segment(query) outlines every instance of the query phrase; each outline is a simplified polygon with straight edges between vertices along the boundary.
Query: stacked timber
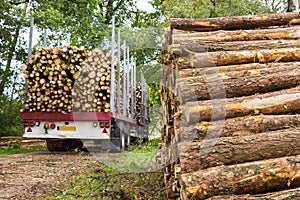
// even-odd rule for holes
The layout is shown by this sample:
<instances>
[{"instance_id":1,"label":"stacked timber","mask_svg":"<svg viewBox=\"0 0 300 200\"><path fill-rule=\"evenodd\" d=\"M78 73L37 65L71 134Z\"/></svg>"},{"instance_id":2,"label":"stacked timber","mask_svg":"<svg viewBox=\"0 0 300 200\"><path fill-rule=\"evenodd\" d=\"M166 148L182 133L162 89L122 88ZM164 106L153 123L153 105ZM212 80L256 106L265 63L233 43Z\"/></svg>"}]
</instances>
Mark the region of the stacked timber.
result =
<instances>
[{"instance_id":1,"label":"stacked timber","mask_svg":"<svg viewBox=\"0 0 300 200\"><path fill-rule=\"evenodd\" d=\"M162 54L161 98L163 118L160 148L161 154L159 159L165 170L165 180L169 199L264 199L285 198L296 199L300 197L300 114L300 45L299 41L300 35L300 13L285 13L264 15L228 17L201 19L170 19L170 27L166 31L162 45Z\"/></svg>"},{"instance_id":2,"label":"stacked timber","mask_svg":"<svg viewBox=\"0 0 300 200\"><path fill-rule=\"evenodd\" d=\"M22 92L26 98L24 101L24 112L60 112L64 113L77 111L78 112L109 112L110 108L111 68L111 54L106 50L95 49L87 53L83 47L78 48L69 46L61 49L57 48L43 47L39 48L37 52L31 56L27 62L23 66L22 71L26 80L27 90ZM117 62L115 62L115 69L117 69ZM116 77L115 84L118 82Z\"/></svg>"},{"instance_id":3,"label":"stacked timber","mask_svg":"<svg viewBox=\"0 0 300 200\"><path fill-rule=\"evenodd\" d=\"M143 117L141 116L142 114L142 105L143 107L142 98L142 88L141 83L138 83L136 89L136 110L138 117L139 118Z\"/></svg>"},{"instance_id":4,"label":"stacked timber","mask_svg":"<svg viewBox=\"0 0 300 200\"><path fill-rule=\"evenodd\" d=\"M94 49L87 54L87 58L78 73L78 77L74 86L73 91L73 99L74 111L95 112L110 112L110 102L111 80L111 54L106 50ZM117 84L117 76L115 76L115 89ZM115 69L117 69L117 63L115 60Z\"/></svg>"},{"instance_id":5,"label":"stacked timber","mask_svg":"<svg viewBox=\"0 0 300 200\"><path fill-rule=\"evenodd\" d=\"M32 55L22 68L22 72L26 81L27 91L22 93L26 96L24 103L24 111L29 112L72 112L72 90L77 77L77 72L81 69L81 65L84 61L86 57L86 52L83 47L78 48L69 46L61 49L57 48L49 48L40 47L36 53Z\"/></svg>"}]
</instances>

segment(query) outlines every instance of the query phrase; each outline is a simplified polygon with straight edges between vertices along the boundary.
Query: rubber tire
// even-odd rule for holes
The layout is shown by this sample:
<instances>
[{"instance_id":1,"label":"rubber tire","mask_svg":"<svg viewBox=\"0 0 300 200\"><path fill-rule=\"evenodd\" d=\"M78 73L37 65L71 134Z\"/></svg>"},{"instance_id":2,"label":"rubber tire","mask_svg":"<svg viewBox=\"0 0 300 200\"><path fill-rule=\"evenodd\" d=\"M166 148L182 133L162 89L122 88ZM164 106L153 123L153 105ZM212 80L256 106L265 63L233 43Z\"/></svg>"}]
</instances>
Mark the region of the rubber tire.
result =
<instances>
[{"instance_id":1,"label":"rubber tire","mask_svg":"<svg viewBox=\"0 0 300 200\"><path fill-rule=\"evenodd\" d=\"M80 140L68 139L70 140L63 140L63 144L65 149L68 151L72 151L76 149L81 149L83 146L83 142Z\"/></svg>"},{"instance_id":2,"label":"rubber tire","mask_svg":"<svg viewBox=\"0 0 300 200\"><path fill-rule=\"evenodd\" d=\"M78 148L82 148L83 144L84 143L80 140L75 140L71 139L67 140L57 139L47 139L46 141L47 145L47 149L50 151L72 151Z\"/></svg>"},{"instance_id":3,"label":"rubber tire","mask_svg":"<svg viewBox=\"0 0 300 200\"><path fill-rule=\"evenodd\" d=\"M50 151L63 151L66 150L62 147L64 147L63 142L62 140L58 139L46 139L47 149Z\"/></svg>"}]
</instances>

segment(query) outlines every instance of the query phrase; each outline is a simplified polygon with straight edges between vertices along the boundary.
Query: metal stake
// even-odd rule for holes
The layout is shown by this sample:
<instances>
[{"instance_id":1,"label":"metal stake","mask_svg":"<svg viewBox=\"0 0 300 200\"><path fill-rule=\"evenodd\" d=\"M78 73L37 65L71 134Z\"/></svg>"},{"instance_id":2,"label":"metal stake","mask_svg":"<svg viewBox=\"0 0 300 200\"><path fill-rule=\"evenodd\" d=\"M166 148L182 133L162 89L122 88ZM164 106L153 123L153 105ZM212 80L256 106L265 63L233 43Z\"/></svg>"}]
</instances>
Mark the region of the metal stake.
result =
<instances>
[{"instance_id":1,"label":"metal stake","mask_svg":"<svg viewBox=\"0 0 300 200\"><path fill-rule=\"evenodd\" d=\"M114 46L115 40L114 42L115 34L115 18L113 15L112 22L112 32L111 49L111 77L110 90L111 88L110 97L110 112L114 112L114 105L115 107L114 99L115 87L114 82L115 78L114 69L114 62L115 44Z\"/></svg>"}]
</instances>

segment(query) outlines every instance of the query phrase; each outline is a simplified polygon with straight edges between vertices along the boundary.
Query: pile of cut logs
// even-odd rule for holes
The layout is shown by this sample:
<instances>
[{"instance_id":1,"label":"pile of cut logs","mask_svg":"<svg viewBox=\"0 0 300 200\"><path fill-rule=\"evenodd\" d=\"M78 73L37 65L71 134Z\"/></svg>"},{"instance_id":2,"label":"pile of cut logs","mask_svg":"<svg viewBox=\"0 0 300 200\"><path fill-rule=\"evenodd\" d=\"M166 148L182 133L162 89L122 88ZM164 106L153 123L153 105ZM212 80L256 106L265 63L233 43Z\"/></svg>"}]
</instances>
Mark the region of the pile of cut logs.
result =
<instances>
[{"instance_id":1,"label":"pile of cut logs","mask_svg":"<svg viewBox=\"0 0 300 200\"><path fill-rule=\"evenodd\" d=\"M165 168L165 179L169 199L295 199L300 198L300 117L300 39L300 13L285 13L262 15L228 17L201 19L170 19L170 27L166 31L162 47L162 60L161 97L163 117L163 125L160 144L161 154L158 160Z\"/></svg>"},{"instance_id":2,"label":"pile of cut logs","mask_svg":"<svg viewBox=\"0 0 300 200\"><path fill-rule=\"evenodd\" d=\"M81 69L78 73L78 77L75 83L73 90L73 99L74 111L97 112L110 112L110 97L111 79L110 75L111 71L111 54L104 50L94 49L87 54L87 58L83 64ZM115 86L117 83L117 76L115 76ZM115 62L115 69L117 69L117 62Z\"/></svg>"},{"instance_id":3,"label":"pile of cut logs","mask_svg":"<svg viewBox=\"0 0 300 200\"><path fill-rule=\"evenodd\" d=\"M33 54L23 66L22 71L26 80L27 90L22 92L27 97L24 101L24 109L21 111L32 112L71 112L75 111L92 112L108 112L110 109L110 89L111 55L105 50L94 49L87 54L83 47L78 48L69 46L61 49L48 47L46 48L40 47L37 52Z\"/></svg>"}]
</instances>

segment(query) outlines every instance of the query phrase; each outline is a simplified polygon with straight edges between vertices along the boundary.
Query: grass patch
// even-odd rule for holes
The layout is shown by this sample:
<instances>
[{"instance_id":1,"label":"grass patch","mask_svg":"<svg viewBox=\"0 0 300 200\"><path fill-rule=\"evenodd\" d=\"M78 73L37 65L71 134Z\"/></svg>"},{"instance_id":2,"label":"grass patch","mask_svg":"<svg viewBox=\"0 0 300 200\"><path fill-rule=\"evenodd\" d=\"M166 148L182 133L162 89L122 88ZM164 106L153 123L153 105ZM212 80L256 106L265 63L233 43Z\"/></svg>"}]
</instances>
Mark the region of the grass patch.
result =
<instances>
[{"instance_id":1,"label":"grass patch","mask_svg":"<svg viewBox=\"0 0 300 200\"><path fill-rule=\"evenodd\" d=\"M27 153L31 152L40 151L47 150L47 148L45 147L31 147L22 149L18 148L6 148L0 147L0 156L7 155L15 154L20 153Z\"/></svg>"},{"instance_id":2,"label":"grass patch","mask_svg":"<svg viewBox=\"0 0 300 200\"><path fill-rule=\"evenodd\" d=\"M98 199L105 200L116 200L120 199L125 200L146 199L161 200L166 199L164 182L163 181L163 171L159 169L148 171L141 171L141 164L144 163L149 159L153 157L157 151L157 145L160 139L155 139L145 143L138 141L129 147L129 150L125 154L113 154L117 157L119 155L120 159L107 165L107 163L98 163L92 166L87 166L90 172L77 175L70 179L66 184L55 191L55 192L44 198L45 200L64 199L75 199L94 200ZM129 171L122 168L131 168ZM137 170L135 172L135 166Z\"/></svg>"},{"instance_id":3,"label":"grass patch","mask_svg":"<svg viewBox=\"0 0 300 200\"><path fill-rule=\"evenodd\" d=\"M99 199L103 200L120 199L124 200L145 199L161 200L166 199L164 186L163 179L163 173L159 171L157 172L131 173L123 173L116 170L108 166L102 164L98 164L98 165L90 167L92 172L88 173L84 173L74 177L65 184L62 188L58 189L53 193L51 195L44 198L45 200L66 199L83 199L92 200Z\"/></svg>"}]
</instances>

